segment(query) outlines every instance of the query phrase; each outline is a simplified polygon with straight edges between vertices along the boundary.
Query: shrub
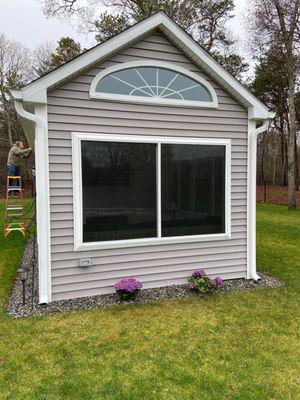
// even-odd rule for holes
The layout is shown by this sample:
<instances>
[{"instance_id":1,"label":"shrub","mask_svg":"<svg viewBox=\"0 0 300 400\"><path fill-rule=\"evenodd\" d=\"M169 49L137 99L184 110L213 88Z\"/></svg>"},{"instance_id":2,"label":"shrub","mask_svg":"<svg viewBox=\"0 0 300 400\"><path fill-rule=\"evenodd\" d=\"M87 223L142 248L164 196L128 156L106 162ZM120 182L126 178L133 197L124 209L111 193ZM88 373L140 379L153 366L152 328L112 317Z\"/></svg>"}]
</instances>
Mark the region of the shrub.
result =
<instances>
[{"instance_id":1,"label":"shrub","mask_svg":"<svg viewBox=\"0 0 300 400\"><path fill-rule=\"evenodd\" d=\"M119 296L121 300L128 300L133 298L136 294L142 287L142 283L138 280L134 278L123 278L123 279L116 283L115 287L116 291Z\"/></svg>"},{"instance_id":2,"label":"shrub","mask_svg":"<svg viewBox=\"0 0 300 400\"><path fill-rule=\"evenodd\" d=\"M205 270L203 269L199 269L194 271L192 275L188 279L190 289L202 293L211 292L219 288L223 283L223 281L221 277L213 278L209 278L206 274Z\"/></svg>"}]
</instances>

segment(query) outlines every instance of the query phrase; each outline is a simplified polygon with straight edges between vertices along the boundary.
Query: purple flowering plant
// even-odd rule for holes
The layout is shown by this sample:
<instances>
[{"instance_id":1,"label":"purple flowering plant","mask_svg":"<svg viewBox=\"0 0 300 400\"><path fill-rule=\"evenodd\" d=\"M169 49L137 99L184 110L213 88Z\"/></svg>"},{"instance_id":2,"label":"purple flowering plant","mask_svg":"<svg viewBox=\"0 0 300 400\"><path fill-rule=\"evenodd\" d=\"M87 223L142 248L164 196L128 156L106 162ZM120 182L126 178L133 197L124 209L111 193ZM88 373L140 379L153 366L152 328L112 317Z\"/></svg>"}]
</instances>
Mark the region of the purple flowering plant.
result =
<instances>
[{"instance_id":1,"label":"purple flowering plant","mask_svg":"<svg viewBox=\"0 0 300 400\"><path fill-rule=\"evenodd\" d=\"M219 288L223 283L223 281L221 277L213 278L209 278L206 274L205 270L203 269L199 269L194 271L190 277L188 278L189 286L190 289L198 292L203 293L211 292Z\"/></svg>"},{"instance_id":2,"label":"purple flowering plant","mask_svg":"<svg viewBox=\"0 0 300 400\"><path fill-rule=\"evenodd\" d=\"M129 278L124 278L117 282L115 286L116 292L119 296L121 300L128 300L133 298L136 294L142 287L142 283L138 280L137 279L128 277Z\"/></svg>"}]
</instances>

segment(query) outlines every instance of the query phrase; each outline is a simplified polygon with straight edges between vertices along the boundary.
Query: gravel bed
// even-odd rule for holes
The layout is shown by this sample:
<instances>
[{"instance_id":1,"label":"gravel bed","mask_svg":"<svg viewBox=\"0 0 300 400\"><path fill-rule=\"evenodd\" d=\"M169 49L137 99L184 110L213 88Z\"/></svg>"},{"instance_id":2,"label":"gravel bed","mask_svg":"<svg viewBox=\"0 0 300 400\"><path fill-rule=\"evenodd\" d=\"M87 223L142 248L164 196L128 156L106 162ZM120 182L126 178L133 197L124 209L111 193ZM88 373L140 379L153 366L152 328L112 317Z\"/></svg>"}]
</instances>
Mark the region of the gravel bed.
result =
<instances>
[{"instance_id":1,"label":"gravel bed","mask_svg":"<svg viewBox=\"0 0 300 400\"><path fill-rule=\"evenodd\" d=\"M93 296L69 300L55 301L45 306L38 304L38 268L34 267L34 294L32 297L32 267L30 263L33 252L33 241L29 240L26 246L22 259L21 266L29 269L28 278L26 282L26 302L24 306L22 304L22 283L17 275L11 292L9 298L7 308L7 314L15 318L19 318L29 316L38 316L55 313L64 312L68 312L86 309L84 310L119 304L124 304L145 303L165 299L174 299L186 297L204 296L190 290L187 285L173 285L166 287L150 289L145 289L138 293L135 300L127 301L120 301L117 295L113 294ZM229 291L242 291L260 288L278 288L284 284L280 281L264 273L259 272L261 279L256 282L252 280L240 279L226 280L222 286L218 291L228 292Z\"/></svg>"}]
</instances>

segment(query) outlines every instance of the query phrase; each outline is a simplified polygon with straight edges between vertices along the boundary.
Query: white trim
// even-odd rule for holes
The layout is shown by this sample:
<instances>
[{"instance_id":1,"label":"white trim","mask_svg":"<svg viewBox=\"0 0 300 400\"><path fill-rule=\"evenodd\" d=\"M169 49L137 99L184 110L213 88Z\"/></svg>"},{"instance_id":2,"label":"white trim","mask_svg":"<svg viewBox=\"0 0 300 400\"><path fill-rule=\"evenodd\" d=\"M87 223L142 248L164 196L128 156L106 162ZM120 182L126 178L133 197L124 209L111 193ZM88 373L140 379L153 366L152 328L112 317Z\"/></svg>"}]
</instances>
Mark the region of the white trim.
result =
<instances>
[{"instance_id":1,"label":"white trim","mask_svg":"<svg viewBox=\"0 0 300 400\"><path fill-rule=\"evenodd\" d=\"M50 202L49 179L49 159L48 152L47 105L37 104L35 107L35 114L44 121L44 125L42 129L37 126L35 140L36 170L37 204L37 232L39 260L39 303L46 303L51 302L51 247L50 242L51 238L50 229Z\"/></svg>"},{"instance_id":2,"label":"white trim","mask_svg":"<svg viewBox=\"0 0 300 400\"><path fill-rule=\"evenodd\" d=\"M22 97L24 101L32 101L47 102L46 96L44 95L45 89L49 89L68 79L73 75L77 74L99 63L103 60L135 42L158 28L162 30L169 40L176 44L192 61L212 77L232 95L240 101L249 110L249 118L254 119L266 119L270 118L269 112L268 108L229 73L200 46L170 18L164 12L159 12L154 15L135 25L103 43L95 47L78 57L55 70L36 80L26 86L22 89Z\"/></svg>"},{"instance_id":3,"label":"white trim","mask_svg":"<svg viewBox=\"0 0 300 400\"><path fill-rule=\"evenodd\" d=\"M158 144L157 142L156 162L156 179L157 199L156 203L157 209L157 237L161 239L161 221L162 223L161 216L161 142L159 142Z\"/></svg>"},{"instance_id":4,"label":"white trim","mask_svg":"<svg viewBox=\"0 0 300 400\"><path fill-rule=\"evenodd\" d=\"M225 148L226 153L225 156L225 231L228 238L231 238L231 139L226 139L225 142L226 150Z\"/></svg>"},{"instance_id":5,"label":"white trim","mask_svg":"<svg viewBox=\"0 0 300 400\"><path fill-rule=\"evenodd\" d=\"M248 154L247 177L247 205L248 203L247 212L247 279L252 279L256 280L261 279L257 273L256 264L256 171L257 167L256 163L257 141L257 135L267 129L269 121L267 120L258 128L256 128L256 121L248 120Z\"/></svg>"},{"instance_id":6,"label":"white trim","mask_svg":"<svg viewBox=\"0 0 300 400\"><path fill-rule=\"evenodd\" d=\"M209 235L181 236L162 238L155 238L157 237L141 239L124 240L120 240L104 242L97 242L83 243L77 247L74 246L74 251L86 251L108 249L116 249L132 247L159 245L168 244L200 242L227 240L231 238L228 234L213 234Z\"/></svg>"},{"instance_id":7,"label":"white trim","mask_svg":"<svg viewBox=\"0 0 300 400\"><path fill-rule=\"evenodd\" d=\"M39 303L47 303L51 301L51 262L50 239L50 208L49 185L49 170L48 147L47 112L47 106L42 104L35 106L35 114L30 113L23 108L23 103L19 101L15 101L15 106L17 113L21 117L34 122L35 126L35 154L36 176L36 185L37 189L36 193L37 229L38 254L39 272Z\"/></svg>"},{"instance_id":8,"label":"white trim","mask_svg":"<svg viewBox=\"0 0 300 400\"><path fill-rule=\"evenodd\" d=\"M74 249L79 249L83 242L82 215L82 171L81 144L81 140L73 140L79 138L72 133L72 165L73 187L73 211L74 225Z\"/></svg>"},{"instance_id":9,"label":"white trim","mask_svg":"<svg viewBox=\"0 0 300 400\"><path fill-rule=\"evenodd\" d=\"M164 136L143 135L111 134L89 133L81 132L71 132L72 139L83 140L97 141L116 142L124 142L147 143L188 144L227 145L227 146L231 143L231 139L205 138L182 137Z\"/></svg>"},{"instance_id":10,"label":"white trim","mask_svg":"<svg viewBox=\"0 0 300 400\"><path fill-rule=\"evenodd\" d=\"M74 229L74 251L84 251L102 249L131 247L175 243L198 242L220 240L226 240L231 238L231 139L197 138L186 138L150 136L128 135L98 134L76 132L72 132L73 193ZM118 142L149 143L163 144L161 143L178 144L221 145L226 147L225 162L225 233L218 234L198 235L175 237L157 237L141 239L120 240L104 242L97 242L83 243L82 230L83 225L82 216L82 190L81 145L81 140ZM159 192L157 198L161 197Z\"/></svg>"},{"instance_id":11,"label":"white trim","mask_svg":"<svg viewBox=\"0 0 300 400\"><path fill-rule=\"evenodd\" d=\"M137 61L130 61L107 68L99 72L92 81L89 94L91 98L116 101L144 103L181 106L213 108L218 108L218 99L215 90L209 82L195 73L186 69L165 61L151 60L139 60ZM139 67L144 67L158 67L165 68L186 76L192 79L206 88L211 95L212 101L198 101L170 99L161 97L151 97L133 96L110 93L102 93L96 91L97 84L106 76L118 71L121 71L125 69Z\"/></svg>"}]
</instances>

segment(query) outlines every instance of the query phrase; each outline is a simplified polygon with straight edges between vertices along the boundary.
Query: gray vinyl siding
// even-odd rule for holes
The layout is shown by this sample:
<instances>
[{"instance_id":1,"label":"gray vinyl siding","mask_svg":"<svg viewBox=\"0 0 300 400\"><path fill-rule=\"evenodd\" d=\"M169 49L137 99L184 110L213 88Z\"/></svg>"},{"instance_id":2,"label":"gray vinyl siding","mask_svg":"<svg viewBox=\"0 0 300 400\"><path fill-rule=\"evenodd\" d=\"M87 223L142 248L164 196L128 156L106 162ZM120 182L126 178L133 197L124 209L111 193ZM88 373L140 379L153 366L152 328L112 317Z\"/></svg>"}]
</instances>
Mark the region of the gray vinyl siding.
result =
<instances>
[{"instance_id":1,"label":"gray vinyl siding","mask_svg":"<svg viewBox=\"0 0 300 400\"><path fill-rule=\"evenodd\" d=\"M145 288L184 283L188 275L197 267L204 267L212 276L220 275L226 279L245 277L247 260L247 219L247 111L214 82L189 61L182 53L166 39L159 34L155 33L105 62L49 93L48 100L50 196L52 300L56 300L114 292L114 283L122 277L133 276L141 280ZM73 199L71 131L94 133L161 135L185 137L232 138L232 240L192 243L168 244L92 251L74 252ZM89 99L89 86L94 76L103 68L119 63L146 58L168 61L197 73L207 79L216 90L219 102L219 110L161 106L100 101ZM79 258L90 256L94 265L85 269L79 267Z\"/></svg>"}]
</instances>

